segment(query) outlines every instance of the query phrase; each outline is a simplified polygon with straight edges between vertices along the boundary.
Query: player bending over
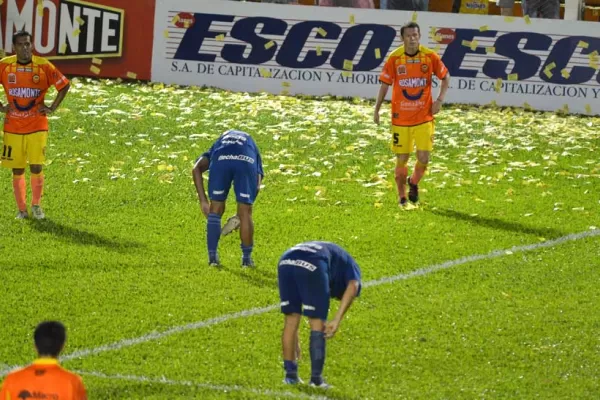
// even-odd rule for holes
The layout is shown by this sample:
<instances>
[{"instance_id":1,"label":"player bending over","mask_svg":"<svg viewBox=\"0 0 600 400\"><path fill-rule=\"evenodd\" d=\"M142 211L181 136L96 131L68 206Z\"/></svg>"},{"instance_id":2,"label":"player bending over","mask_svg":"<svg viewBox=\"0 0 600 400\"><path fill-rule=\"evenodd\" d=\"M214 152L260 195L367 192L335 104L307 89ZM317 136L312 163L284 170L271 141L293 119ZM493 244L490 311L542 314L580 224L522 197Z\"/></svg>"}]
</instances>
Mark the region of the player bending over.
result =
<instances>
[{"instance_id":1,"label":"player bending over","mask_svg":"<svg viewBox=\"0 0 600 400\"><path fill-rule=\"evenodd\" d=\"M256 198L264 175L260 153L256 143L249 134L241 131L229 130L221 135L208 151L202 154L197 160L192 173L202 211L207 218L207 244L210 266L219 266L218 245L221 234L221 219L225 209L225 204L232 182L236 196L237 206L237 214L239 218L242 255L242 267L255 267L252 258L254 228L252 216L252 206ZM204 171L209 171L208 187L210 204L206 196L203 179Z\"/></svg>"},{"instance_id":2,"label":"player bending over","mask_svg":"<svg viewBox=\"0 0 600 400\"><path fill-rule=\"evenodd\" d=\"M342 319L356 297L360 295L361 287L361 272L359 266L343 248L333 243L314 241L299 244L287 250L281 257L278 264L278 280L281 305L281 311L285 314L282 341L285 376L284 383L289 384L299 383L297 358L300 352L298 333L302 313L308 317L311 330L310 339L311 378L310 385L325 388L330 387L324 381L322 376L325 360L325 339L333 337L338 329ZM342 300L334 319L327 323L330 298L336 298Z\"/></svg>"}]
</instances>

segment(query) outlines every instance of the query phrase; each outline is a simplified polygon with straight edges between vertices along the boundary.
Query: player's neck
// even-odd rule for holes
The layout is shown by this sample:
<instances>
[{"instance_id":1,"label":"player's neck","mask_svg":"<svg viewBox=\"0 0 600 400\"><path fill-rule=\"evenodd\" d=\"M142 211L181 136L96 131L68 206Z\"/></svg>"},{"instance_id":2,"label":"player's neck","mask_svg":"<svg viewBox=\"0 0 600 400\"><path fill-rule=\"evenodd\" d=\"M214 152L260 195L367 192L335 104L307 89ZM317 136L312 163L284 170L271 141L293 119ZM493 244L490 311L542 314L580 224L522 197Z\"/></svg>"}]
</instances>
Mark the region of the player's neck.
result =
<instances>
[{"instance_id":1,"label":"player's neck","mask_svg":"<svg viewBox=\"0 0 600 400\"><path fill-rule=\"evenodd\" d=\"M32 62L32 58L28 58L30 59L17 59L17 62L22 65L26 65L31 63Z\"/></svg>"},{"instance_id":2,"label":"player's neck","mask_svg":"<svg viewBox=\"0 0 600 400\"><path fill-rule=\"evenodd\" d=\"M407 48L405 49L405 53L407 56L412 57L416 56L419 52L419 47L417 46L416 48L408 50L410 49Z\"/></svg>"}]
</instances>

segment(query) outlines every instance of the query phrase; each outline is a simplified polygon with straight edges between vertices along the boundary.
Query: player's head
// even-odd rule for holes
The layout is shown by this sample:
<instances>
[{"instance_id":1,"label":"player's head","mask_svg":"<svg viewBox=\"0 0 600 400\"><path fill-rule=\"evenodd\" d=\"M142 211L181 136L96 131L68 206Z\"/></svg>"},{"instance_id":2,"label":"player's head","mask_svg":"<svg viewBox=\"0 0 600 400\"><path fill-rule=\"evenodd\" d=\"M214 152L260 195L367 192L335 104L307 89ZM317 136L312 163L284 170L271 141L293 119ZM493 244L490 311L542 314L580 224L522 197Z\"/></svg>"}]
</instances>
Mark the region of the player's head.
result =
<instances>
[{"instance_id":1,"label":"player's head","mask_svg":"<svg viewBox=\"0 0 600 400\"><path fill-rule=\"evenodd\" d=\"M39 324L36 328L34 334L34 340L38 355L57 358L63 349L66 338L66 330L63 324L57 321L46 321Z\"/></svg>"},{"instance_id":2,"label":"player's head","mask_svg":"<svg viewBox=\"0 0 600 400\"><path fill-rule=\"evenodd\" d=\"M418 48L420 39L421 38L420 29L419 25L415 22L409 22L402 26L400 31L402 39L404 43L405 48L411 50L415 50Z\"/></svg>"},{"instance_id":3,"label":"player's head","mask_svg":"<svg viewBox=\"0 0 600 400\"><path fill-rule=\"evenodd\" d=\"M31 41L32 37L30 33L26 31L22 30L15 33L13 37L13 45L19 62L30 62L32 57L32 43Z\"/></svg>"}]
</instances>

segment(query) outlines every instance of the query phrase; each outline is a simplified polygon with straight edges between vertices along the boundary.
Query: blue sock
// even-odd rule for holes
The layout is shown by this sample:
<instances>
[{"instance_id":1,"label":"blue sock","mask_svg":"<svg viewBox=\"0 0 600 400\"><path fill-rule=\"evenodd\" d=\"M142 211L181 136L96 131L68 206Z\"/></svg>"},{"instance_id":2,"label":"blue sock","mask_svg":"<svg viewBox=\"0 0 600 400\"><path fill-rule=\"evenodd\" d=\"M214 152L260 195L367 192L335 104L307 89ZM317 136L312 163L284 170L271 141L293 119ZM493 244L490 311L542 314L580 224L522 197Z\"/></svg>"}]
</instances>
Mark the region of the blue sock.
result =
<instances>
[{"instance_id":1,"label":"blue sock","mask_svg":"<svg viewBox=\"0 0 600 400\"><path fill-rule=\"evenodd\" d=\"M243 260L245 261L249 261L251 258L252 251L253 249L253 245L248 246L244 246L242 243L241 247L243 255Z\"/></svg>"},{"instance_id":2,"label":"blue sock","mask_svg":"<svg viewBox=\"0 0 600 400\"><path fill-rule=\"evenodd\" d=\"M293 379L298 379L298 365L296 362L292 361L284 360L284 369L286 373L286 378Z\"/></svg>"},{"instance_id":3,"label":"blue sock","mask_svg":"<svg viewBox=\"0 0 600 400\"><path fill-rule=\"evenodd\" d=\"M220 237L221 231L221 216L211 212L208 216L207 225L207 244L209 256L212 261L216 258L218 245Z\"/></svg>"},{"instance_id":4,"label":"blue sock","mask_svg":"<svg viewBox=\"0 0 600 400\"><path fill-rule=\"evenodd\" d=\"M311 369L311 382L312 382L318 385L322 383L322 374L324 366L325 360L325 339L324 332L316 331L311 331L310 338L310 346Z\"/></svg>"}]
</instances>

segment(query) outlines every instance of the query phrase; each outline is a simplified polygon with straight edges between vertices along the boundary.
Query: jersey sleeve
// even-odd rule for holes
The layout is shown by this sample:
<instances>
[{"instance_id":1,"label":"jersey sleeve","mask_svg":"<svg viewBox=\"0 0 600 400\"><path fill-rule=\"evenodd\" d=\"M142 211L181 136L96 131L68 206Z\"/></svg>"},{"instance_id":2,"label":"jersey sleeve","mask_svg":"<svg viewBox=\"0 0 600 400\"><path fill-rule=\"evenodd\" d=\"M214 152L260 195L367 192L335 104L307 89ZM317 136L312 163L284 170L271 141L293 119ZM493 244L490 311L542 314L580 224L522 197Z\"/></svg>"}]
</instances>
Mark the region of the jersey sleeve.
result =
<instances>
[{"instance_id":1,"label":"jersey sleeve","mask_svg":"<svg viewBox=\"0 0 600 400\"><path fill-rule=\"evenodd\" d=\"M448 74L448 70L443 62L437 53L432 53L431 58L432 56L432 63L433 71L438 78L440 79L444 79Z\"/></svg>"},{"instance_id":2,"label":"jersey sleeve","mask_svg":"<svg viewBox=\"0 0 600 400\"><path fill-rule=\"evenodd\" d=\"M66 87L69 83L69 80L51 63L47 63L49 64L45 64L45 70L48 81L48 86L53 86L59 91Z\"/></svg>"},{"instance_id":3,"label":"jersey sleeve","mask_svg":"<svg viewBox=\"0 0 600 400\"><path fill-rule=\"evenodd\" d=\"M263 179L264 177L264 172L263 168L261 155L259 150L257 146L256 147L257 166L258 175L259 174Z\"/></svg>"},{"instance_id":4,"label":"jersey sleeve","mask_svg":"<svg viewBox=\"0 0 600 400\"><path fill-rule=\"evenodd\" d=\"M10 64L4 62L0 62L0 76L1 78L6 69Z\"/></svg>"},{"instance_id":5,"label":"jersey sleeve","mask_svg":"<svg viewBox=\"0 0 600 400\"><path fill-rule=\"evenodd\" d=\"M4 381L1 388L0 389L0 400L10 400L12 399L11 394L9 390L9 388L10 374Z\"/></svg>"},{"instance_id":6,"label":"jersey sleeve","mask_svg":"<svg viewBox=\"0 0 600 400\"><path fill-rule=\"evenodd\" d=\"M87 400L87 395L85 387L81 378L81 377L77 376L77 378L75 382L75 395L76 395L75 399L78 400Z\"/></svg>"},{"instance_id":7,"label":"jersey sleeve","mask_svg":"<svg viewBox=\"0 0 600 400\"><path fill-rule=\"evenodd\" d=\"M388 85L392 85L393 83L394 78L395 74L395 57L389 57L384 66L381 73L379 78L380 82L384 83Z\"/></svg>"}]
</instances>

